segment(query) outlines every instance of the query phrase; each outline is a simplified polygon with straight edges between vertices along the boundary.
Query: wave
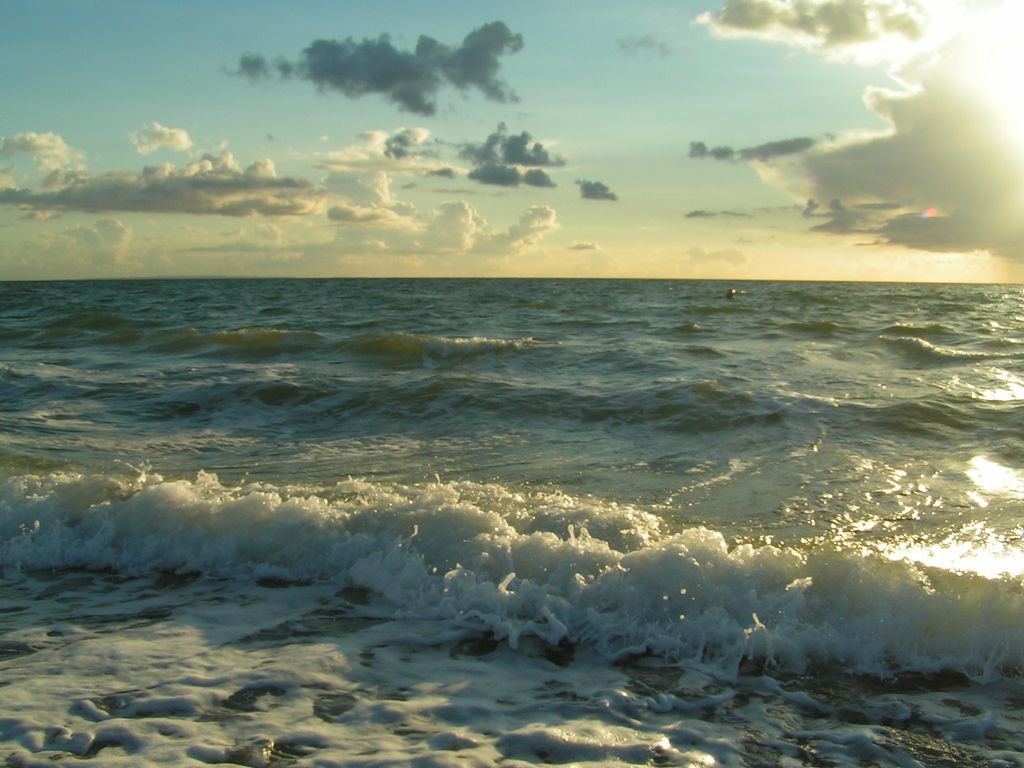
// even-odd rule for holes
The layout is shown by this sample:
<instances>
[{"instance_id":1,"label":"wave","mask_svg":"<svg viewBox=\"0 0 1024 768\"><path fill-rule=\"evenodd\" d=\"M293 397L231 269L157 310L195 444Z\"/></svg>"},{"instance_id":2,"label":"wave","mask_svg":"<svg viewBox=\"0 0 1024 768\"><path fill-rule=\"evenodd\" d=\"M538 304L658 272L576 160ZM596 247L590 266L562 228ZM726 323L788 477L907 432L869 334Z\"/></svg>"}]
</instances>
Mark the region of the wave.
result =
<instances>
[{"instance_id":1,"label":"wave","mask_svg":"<svg viewBox=\"0 0 1024 768\"><path fill-rule=\"evenodd\" d=\"M0 326L0 341L20 340L29 334L21 330Z\"/></svg>"},{"instance_id":2,"label":"wave","mask_svg":"<svg viewBox=\"0 0 1024 768\"><path fill-rule=\"evenodd\" d=\"M916 338L921 340L930 341L937 339L947 339L956 334L953 329L943 324L934 323L922 326L907 324L899 324L891 325L883 329L880 334L884 336L895 337Z\"/></svg>"},{"instance_id":3,"label":"wave","mask_svg":"<svg viewBox=\"0 0 1024 768\"><path fill-rule=\"evenodd\" d=\"M339 342L338 346L343 350L371 357L383 358L406 364L420 364L430 367L449 362L461 362L518 352L530 347L545 343L532 337L507 339L476 336L472 337L454 337L414 334L401 332L382 332L361 334Z\"/></svg>"},{"instance_id":4,"label":"wave","mask_svg":"<svg viewBox=\"0 0 1024 768\"><path fill-rule=\"evenodd\" d=\"M351 479L326 487L222 484L215 475L201 472L193 479L169 480L141 471L133 476L63 473L18 475L0 485L0 566L25 569L100 569L132 574L160 572L193 573L224 579L326 580L373 591L399 616L432 618L489 633L514 647L530 636L551 644L584 644L614 660L649 654L674 663L702 663L734 676L747 664L799 672L823 663L833 670L882 675L951 670L982 680L1024 672L1024 597L1018 583L944 571L820 543L802 549L729 543L721 533L700 527L669 532L659 517L637 507L595 499L468 482L398 485Z\"/></svg>"},{"instance_id":5,"label":"wave","mask_svg":"<svg viewBox=\"0 0 1024 768\"><path fill-rule=\"evenodd\" d=\"M133 321L114 313L98 311L82 311L63 317L57 318L46 325L47 329L51 331L78 331L82 330L97 331L120 329L133 325Z\"/></svg>"},{"instance_id":6,"label":"wave","mask_svg":"<svg viewBox=\"0 0 1024 768\"><path fill-rule=\"evenodd\" d=\"M830 338L850 329L847 326L833 321L822 320L820 321L803 321L784 324L782 328L788 332L823 338Z\"/></svg>"},{"instance_id":7,"label":"wave","mask_svg":"<svg viewBox=\"0 0 1024 768\"><path fill-rule=\"evenodd\" d=\"M325 337L314 331L304 331L259 327L203 333L194 328L182 328L162 331L146 338L146 347L152 352L179 354L198 352L205 352L249 359L265 359L286 354L305 352L322 346Z\"/></svg>"},{"instance_id":8,"label":"wave","mask_svg":"<svg viewBox=\"0 0 1024 768\"><path fill-rule=\"evenodd\" d=\"M997 354L981 351L967 350L933 344L925 339L917 336L892 336L882 335L877 338L885 348L899 353L905 361L912 365L924 367L957 364L1007 357L1005 354Z\"/></svg>"}]
</instances>

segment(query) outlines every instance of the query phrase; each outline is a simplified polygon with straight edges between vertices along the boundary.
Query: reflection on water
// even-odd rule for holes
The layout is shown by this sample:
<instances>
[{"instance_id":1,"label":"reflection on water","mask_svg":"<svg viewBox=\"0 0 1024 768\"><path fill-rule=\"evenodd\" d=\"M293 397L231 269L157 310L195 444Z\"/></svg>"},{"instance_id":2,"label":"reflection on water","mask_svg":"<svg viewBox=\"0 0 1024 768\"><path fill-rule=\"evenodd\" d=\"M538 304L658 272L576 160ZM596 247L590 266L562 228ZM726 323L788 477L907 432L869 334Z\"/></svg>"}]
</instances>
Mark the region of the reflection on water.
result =
<instances>
[{"instance_id":1,"label":"reflection on water","mask_svg":"<svg viewBox=\"0 0 1024 768\"><path fill-rule=\"evenodd\" d=\"M983 492L993 496L1008 496L1012 498L1024 498L1024 480L1016 470L999 464L981 455L972 458L969 464L969 468L966 472L967 477ZM987 507L988 503L985 498L976 493L968 493L981 507Z\"/></svg>"},{"instance_id":2,"label":"reflection on water","mask_svg":"<svg viewBox=\"0 0 1024 768\"><path fill-rule=\"evenodd\" d=\"M990 389L979 389L976 393L978 397L986 401L1001 402L1024 400L1024 379L1004 369L996 368L991 370L991 374L997 381L997 387Z\"/></svg>"},{"instance_id":3,"label":"reflection on water","mask_svg":"<svg viewBox=\"0 0 1024 768\"><path fill-rule=\"evenodd\" d=\"M1010 536L1000 534L982 522L975 522L938 542L926 543L911 541L897 543L884 547L883 551L891 560L906 560L949 571L965 573L974 573L986 578L1018 577L1024 575L1024 550L1021 546L1021 535L1024 529L1019 529Z\"/></svg>"}]
</instances>

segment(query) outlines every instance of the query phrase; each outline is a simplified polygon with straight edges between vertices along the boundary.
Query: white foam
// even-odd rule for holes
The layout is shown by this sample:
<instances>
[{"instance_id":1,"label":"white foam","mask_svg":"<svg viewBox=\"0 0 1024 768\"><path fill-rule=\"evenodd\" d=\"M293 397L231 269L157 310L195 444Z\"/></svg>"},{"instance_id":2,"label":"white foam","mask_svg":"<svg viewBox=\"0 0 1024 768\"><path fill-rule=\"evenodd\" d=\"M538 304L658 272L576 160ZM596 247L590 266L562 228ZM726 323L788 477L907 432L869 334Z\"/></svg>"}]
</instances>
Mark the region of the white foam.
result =
<instances>
[{"instance_id":1,"label":"white foam","mask_svg":"<svg viewBox=\"0 0 1024 768\"><path fill-rule=\"evenodd\" d=\"M668 661L711 664L720 674L735 676L746 660L796 672L820 661L853 672L933 671L949 668L984 680L1024 668L1024 604L1018 583L950 572L819 544L807 548L731 545L720 532L698 527L667 534L657 516L630 506L554 493L526 493L498 485L463 482L402 485L352 479L327 487L277 487L266 484L224 485L212 473L175 481L143 473L133 477L70 474L28 475L10 478L0 488L0 565L24 569L110 569L127 574L168 571L242 580L269 576L371 588L391 602L397 615L437 619L490 632L515 647L525 638L586 644L610 658L652 653Z\"/></svg>"}]
</instances>

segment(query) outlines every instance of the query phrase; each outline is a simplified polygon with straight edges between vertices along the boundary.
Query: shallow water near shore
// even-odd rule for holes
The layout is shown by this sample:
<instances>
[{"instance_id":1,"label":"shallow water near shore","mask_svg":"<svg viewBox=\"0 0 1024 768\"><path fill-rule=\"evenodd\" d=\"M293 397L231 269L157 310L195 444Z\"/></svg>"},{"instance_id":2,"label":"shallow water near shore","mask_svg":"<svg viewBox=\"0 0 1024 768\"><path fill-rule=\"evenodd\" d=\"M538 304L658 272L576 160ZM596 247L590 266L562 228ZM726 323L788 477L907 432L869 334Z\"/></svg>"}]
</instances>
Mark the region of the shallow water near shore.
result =
<instances>
[{"instance_id":1,"label":"shallow water near shore","mask_svg":"<svg viewBox=\"0 0 1024 768\"><path fill-rule=\"evenodd\" d=\"M0 284L0 696L0 756L10 765L76 764L403 765L1024 765L1024 565L1022 399L1024 395L1024 295L1018 287L747 283L729 300L721 283L656 281L228 280Z\"/></svg>"}]
</instances>

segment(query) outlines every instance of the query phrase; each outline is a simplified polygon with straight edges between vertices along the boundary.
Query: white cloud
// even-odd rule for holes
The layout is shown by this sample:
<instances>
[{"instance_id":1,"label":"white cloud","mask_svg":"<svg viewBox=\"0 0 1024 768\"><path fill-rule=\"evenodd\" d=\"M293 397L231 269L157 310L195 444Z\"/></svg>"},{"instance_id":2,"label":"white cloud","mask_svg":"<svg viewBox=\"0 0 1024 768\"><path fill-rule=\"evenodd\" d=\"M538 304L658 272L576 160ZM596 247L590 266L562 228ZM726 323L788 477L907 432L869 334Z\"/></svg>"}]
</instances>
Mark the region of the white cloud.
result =
<instances>
[{"instance_id":1,"label":"white cloud","mask_svg":"<svg viewBox=\"0 0 1024 768\"><path fill-rule=\"evenodd\" d=\"M811 201L804 213L820 233L855 235L860 242L894 245L937 252L962 253L985 251L1000 256L1024 260L1024 139L1014 127L1011 94L978 76L975 60L997 56L1002 45L1022 62L1015 37L991 22L974 24L924 58L896 71L900 89L870 88L865 95L866 106L890 125L886 131L851 133L817 145L804 153L755 167L763 179L792 193L797 200ZM1016 2L1005 2L1000 8L1011 18L1022 18ZM751 7L779 6L775 0L746 3Z\"/></svg>"},{"instance_id":2,"label":"white cloud","mask_svg":"<svg viewBox=\"0 0 1024 768\"><path fill-rule=\"evenodd\" d=\"M68 234L78 245L80 251L88 255L92 262L98 265L124 265L127 260L127 253L133 237L133 231L130 226L117 219L101 219L92 227L80 227L70 230Z\"/></svg>"},{"instance_id":3,"label":"white cloud","mask_svg":"<svg viewBox=\"0 0 1024 768\"><path fill-rule=\"evenodd\" d=\"M17 154L26 154L32 157L39 169L45 171L53 171L81 161L83 155L69 146L59 134L49 132L43 133L25 132L9 137L0 137L0 157L9 158Z\"/></svg>"},{"instance_id":4,"label":"white cloud","mask_svg":"<svg viewBox=\"0 0 1024 768\"><path fill-rule=\"evenodd\" d=\"M188 133L184 129L168 127L154 121L148 126L138 132L132 133L129 137L139 154L147 155L160 149L165 148L177 151L187 151L193 147L193 142Z\"/></svg>"},{"instance_id":5,"label":"white cloud","mask_svg":"<svg viewBox=\"0 0 1024 768\"><path fill-rule=\"evenodd\" d=\"M867 106L891 125L888 131L871 135L849 135L804 154L774 180L798 195L830 205L821 231L862 233L875 236L879 241L932 251L965 252L980 250L1015 258L1024 258L1024 141L1009 130L1006 116L983 95L983 84L965 81L957 75L964 70L964 60L981 42L960 40L945 47L939 63L915 74L918 86L908 93L874 88L867 93Z\"/></svg>"},{"instance_id":6,"label":"white cloud","mask_svg":"<svg viewBox=\"0 0 1024 768\"><path fill-rule=\"evenodd\" d=\"M475 245L475 250L480 253L493 253L505 255L515 255L533 249L548 234L559 228L556 211L551 207L544 205L535 205L527 209L517 223L504 232L482 234Z\"/></svg>"},{"instance_id":7,"label":"white cloud","mask_svg":"<svg viewBox=\"0 0 1024 768\"><path fill-rule=\"evenodd\" d=\"M316 167L333 172L355 172L370 173L377 172L402 173L420 175L449 167L448 163L442 162L430 152L427 146L431 134L426 128L399 128L391 133L379 130L368 131L359 135L360 143L335 151L326 153Z\"/></svg>"},{"instance_id":8,"label":"white cloud","mask_svg":"<svg viewBox=\"0 0 1024 768\"><path fill-rule=\"evenodd\" d=\"M144 168L140 174L114 172L97 175L79 172L54 171L45 181L41 191L14 189L0 190L0 205L12 205L36 210L102 212L153 212L235 216L299 216L321 214L326 207L327 191L303 178L278 177L271 160L258 160L243 169L229 151L216 156L209 155L180 169L169 163Z\"/></svg>"},{"instance_id":9,"label":"white cloud","mask_svg":"<svg viewBox=\"0 0 1024 768\"><path fill-rule=\"evenodd\" d=\"M726 0L718 12L704 12L696 19L697 23L706 25L717 35L723 37L747 37L783 43L820 52L835 58L848 58L866 62L902 60L916 52L930 49L955 29L963 5L961 0Z\"/></svg>"},{"instance_id":10,"label":"white cloud","mask_svg":"<svg viewBox=\"0 0 1024 768\"><path fill-rule=\"evenodd\" d=\"M345 253L372 253L404 256L413 255L426 257L479 256L512 256L536 247L545 236L559 227L555 210L547 206L532 206L524 212L518 221L505 230L495 230L471 204L462 200L444 203L425 213L392 218L386 221L363 221L368 226L340 229L334 247Z\"/></svg>"},{"instance_id":11,"label":"white cloud","mask_svg":"<svg viewBox=\"0 0 1024 768\"><path fill-rule=\"evenodd\" d=\"M19 242L9 242L0 255L0 273L8 278L55 279L105 277L115 277L144 271L143 255L152 261L153 253L140 254L132 227L117 218L103 218L93 222L59 229L49 227L33 231L32 236Z\"/></svg>"}]
</instances>

